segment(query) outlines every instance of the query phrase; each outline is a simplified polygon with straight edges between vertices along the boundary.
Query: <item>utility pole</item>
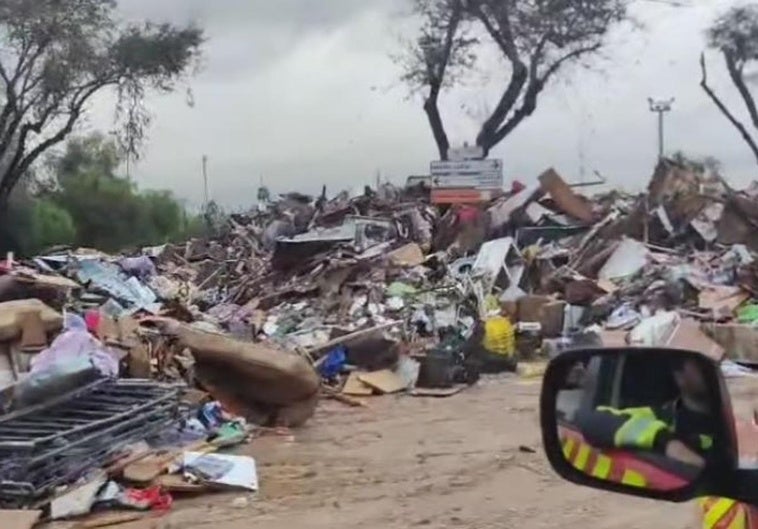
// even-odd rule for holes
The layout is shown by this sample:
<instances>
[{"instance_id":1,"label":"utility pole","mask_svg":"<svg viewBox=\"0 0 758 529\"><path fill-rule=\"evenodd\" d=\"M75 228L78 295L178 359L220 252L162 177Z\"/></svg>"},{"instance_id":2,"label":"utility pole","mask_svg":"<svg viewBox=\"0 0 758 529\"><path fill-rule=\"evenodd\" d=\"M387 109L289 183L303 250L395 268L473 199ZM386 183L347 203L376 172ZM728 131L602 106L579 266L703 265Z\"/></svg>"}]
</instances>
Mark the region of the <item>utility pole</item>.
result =
<instances>
[{"instance_id":1,"label":"utility pole","mask_svg":"<svg viewBox=\"0 0 758 529\"><path fill-rule=\"evenodd\" d=\"M665 139L664 134L664 118L665 114L671 111L675 98L672 98L664 100L656 100L652 98L648 98L650 109L650 111L658 114L658 141L659 159L663 159L665 151L664 144Z\"/></svg>"},{"instance_id":2,"label":"utility pole","mask_svg":"<svg viewBox=\"0 0 758 529\"><path fill-rule=\"evenodd\" d=\"M207 211L208 206L209 202L208 177L207 171L208 157L207 155L203 155L202 160L202 171L204 187L204 204L203 209Z\"/></svg>"}]
</instances>

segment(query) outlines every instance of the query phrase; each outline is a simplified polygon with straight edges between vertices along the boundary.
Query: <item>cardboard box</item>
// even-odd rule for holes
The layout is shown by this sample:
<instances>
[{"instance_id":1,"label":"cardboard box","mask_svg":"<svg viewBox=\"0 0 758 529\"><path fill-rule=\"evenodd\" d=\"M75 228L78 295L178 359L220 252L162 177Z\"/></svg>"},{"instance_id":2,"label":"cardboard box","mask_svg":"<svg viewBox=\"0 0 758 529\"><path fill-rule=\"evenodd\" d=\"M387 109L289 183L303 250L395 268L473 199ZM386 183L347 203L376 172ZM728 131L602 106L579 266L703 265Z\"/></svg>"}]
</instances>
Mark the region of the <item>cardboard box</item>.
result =
<instances>
[{"instance_id":1,"label":"cardboard box","mask_svg":"<svg viewBox=\"0 0 758 529\"><path fill-rule=\"evenodd\" d=\"M758 361L758 328L748 325L732 323L720 324L709 323L701 325L701 328L705 334L709 336L724 349L727 357L734 360Z\"/></svg>"}]
</instances>

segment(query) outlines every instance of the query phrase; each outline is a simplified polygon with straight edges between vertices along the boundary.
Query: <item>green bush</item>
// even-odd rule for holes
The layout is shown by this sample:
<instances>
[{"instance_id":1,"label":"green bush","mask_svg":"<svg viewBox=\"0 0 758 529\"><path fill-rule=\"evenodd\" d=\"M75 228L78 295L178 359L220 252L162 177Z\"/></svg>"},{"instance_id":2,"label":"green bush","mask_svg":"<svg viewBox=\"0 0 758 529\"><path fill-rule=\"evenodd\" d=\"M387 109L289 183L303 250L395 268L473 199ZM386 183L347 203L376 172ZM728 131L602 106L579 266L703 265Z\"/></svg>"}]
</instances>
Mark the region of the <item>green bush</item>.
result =
<instances>
[{"instance_id":1,"label":"green bush","mask_svg":"<svg viewBox=\"0 0 758 529\"><path fill-rule=\"evenodd\" d=\"M67 210L46 199L39 199L34 202L32 213L31 222L32 244L31 253L36 253L52 246L62 244L69 245L75 242L77 233L73 219Z\"/></svg>"},{"instance_id":2,"label":"green bush","mask_svg":"<svg viewBox=\"0 0 758 529\"><path fill-rule=\"evenodd\" d=\"M95 248L108 252L116 252L123 249L183 240L208 233L207 220L201 215L189 215L179 201L168 191L139 191L133 183L116 174L121 161L114 143L97 134L71 140L62 154L47 160L51 178L37 184L35 194L28 185L13 195L5 220L0 218L0 251L12 250L24 255L32 255L50 246L61 244Z\"/></svg>"}]
</instances>

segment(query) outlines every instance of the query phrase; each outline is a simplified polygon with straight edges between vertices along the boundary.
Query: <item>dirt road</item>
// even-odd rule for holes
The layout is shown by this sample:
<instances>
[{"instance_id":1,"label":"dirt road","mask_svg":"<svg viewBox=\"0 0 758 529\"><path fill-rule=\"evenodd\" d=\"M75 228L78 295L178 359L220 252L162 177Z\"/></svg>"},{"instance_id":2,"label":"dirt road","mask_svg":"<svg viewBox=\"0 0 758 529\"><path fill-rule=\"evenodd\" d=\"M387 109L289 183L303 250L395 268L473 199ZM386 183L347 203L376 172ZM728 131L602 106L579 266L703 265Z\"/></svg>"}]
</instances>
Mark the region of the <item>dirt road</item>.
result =
<instances>
[{"instance_id":1,"label":"dirt road","mask_svg":"<svg viewBox=\"0 0 758 529\"><path fill-rule=\"evenodd\" d=\"M294 440L271 437L256 440L244 449L258 459L261 484L261 495L243 500L240 494L209 496L178 503L169 518L171 527L190 529L309 529L438 528L543 528L564 527L616 529L697 528L694 506L650 502L584 489L561 481L551 470L541 451L538 420L539 383L509 378L491 379L451 399L435 400L404 397L384 397L371 400L369 409L351 409L335 402L325 402L308 428L298 431ZM523 452L520 447L535 449L535 453Z\"/></svg>"}]
</instances>

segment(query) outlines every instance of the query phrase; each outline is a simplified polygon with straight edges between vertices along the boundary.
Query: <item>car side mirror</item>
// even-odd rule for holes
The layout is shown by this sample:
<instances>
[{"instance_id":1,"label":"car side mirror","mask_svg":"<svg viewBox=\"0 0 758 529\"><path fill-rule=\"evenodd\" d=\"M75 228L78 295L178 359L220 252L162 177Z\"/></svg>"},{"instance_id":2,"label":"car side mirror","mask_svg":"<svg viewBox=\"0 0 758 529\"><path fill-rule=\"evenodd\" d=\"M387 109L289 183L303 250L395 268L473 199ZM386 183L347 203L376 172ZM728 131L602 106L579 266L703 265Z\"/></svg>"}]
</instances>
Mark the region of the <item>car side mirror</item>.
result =
<instances>
[{"instance_id":1,"label":"car side mirror","mask_svg":"<svg viewBox=\"0 0 758 529\"><path fill-rule=\"evenodd\" d=\"M737 471L737 446L730 400L718 363L698 353L671 349L644 348L592 349L567 351L551 361L546 372L541 395L541 425L544 449L553 468L565 479L584 486L647 498L679 502L702 496L716 496L740 499L740 480Z\"/></svg>"}]
</instances>

